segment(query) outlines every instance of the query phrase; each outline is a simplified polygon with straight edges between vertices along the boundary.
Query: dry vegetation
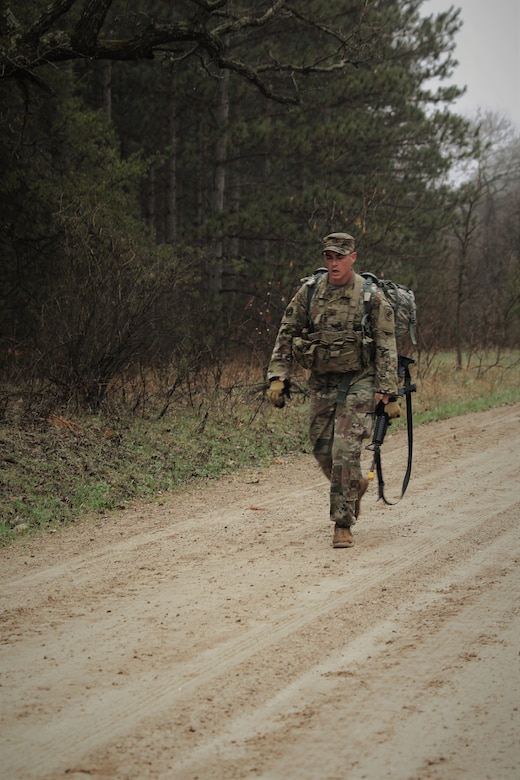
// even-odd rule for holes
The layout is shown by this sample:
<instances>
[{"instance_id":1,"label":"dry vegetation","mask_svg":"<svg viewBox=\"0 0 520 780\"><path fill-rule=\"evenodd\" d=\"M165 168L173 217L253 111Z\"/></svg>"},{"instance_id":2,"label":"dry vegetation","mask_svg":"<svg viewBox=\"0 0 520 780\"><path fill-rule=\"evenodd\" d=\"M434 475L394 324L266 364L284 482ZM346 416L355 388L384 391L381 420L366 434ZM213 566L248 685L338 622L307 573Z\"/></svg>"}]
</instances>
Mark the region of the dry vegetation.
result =
<instances>
[{"instance_id":1,"label":"dry vegetation","mask_svg":"<svg viewBox=\"0 0 520 780\"><path fill-rule=\"evenodd\" d=\"M135 499L162 501L166 492L181 490L199 480L213 479L235 470L256 468L284 455L307 451L307 395L303 375L294 379L292 400L283 411L272 410L266 401L261 373L250 369L234 370L220 375L217 383L179 388L166 405L164 391L156 387L148 392L146 410L137 417L120 399L113 398L109 412L92 415L72 415L65 410L48 410L43 399L5 403L0 432L0 538L4 544L17 535L43 530L55 530L68 523L119 509ZM418 424L517 401L520 397L520 354L512 352L470 356L461 370L456 370L454 355L420 355L412 369L418 390L413 396L414 422ZM394 430L405 424L403 419L394 423Z\"/></svg>"}]
</instances>

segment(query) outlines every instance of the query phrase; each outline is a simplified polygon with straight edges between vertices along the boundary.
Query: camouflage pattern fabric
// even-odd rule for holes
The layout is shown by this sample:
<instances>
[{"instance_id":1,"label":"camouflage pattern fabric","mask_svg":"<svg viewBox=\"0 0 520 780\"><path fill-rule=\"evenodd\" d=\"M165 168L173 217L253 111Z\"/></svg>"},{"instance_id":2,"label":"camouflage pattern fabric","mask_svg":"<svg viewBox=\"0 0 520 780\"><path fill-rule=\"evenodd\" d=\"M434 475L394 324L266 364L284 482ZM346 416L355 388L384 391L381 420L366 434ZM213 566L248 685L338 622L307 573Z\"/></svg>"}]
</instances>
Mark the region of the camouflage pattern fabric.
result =
<instances>
[{"instance_id":1,"label":"camouflage pattern fabric","mask_svg":"<svg viewBox=\"0 0 520 780\"><path fill-rule=\"evenodd\" d=\"M375 375L374 391L378 393L397 394L397 353L395 339L395 330L393 310L381 291L375 291L370 313L370 328L373 341L372 351L365 361L366 367L361 370L354 381L368 374ZM350 282L340 287L328 284L326 273L319 281L313 294L310 309L311 328L314 332L321 331L325 334L343 335L350 310L350 302L356 285L361 290L362 280L358 275L353 273ZM299 289L288 305L282 319L268 369L268 379L275 377L290 378L293 358L293 339L305 335L309 328L308 307L308 288L306 282ZM358 334L361 330L361 322L363 313L362 304L360 299L351 329Z\"/></svg>"},{"instance_id":2,"label":"camouflage pattern fabric","mask_svg":"<svg viewBox=\"0 0 520 780\"><path fill-rule=\"evenodd\" d=\"M326 477L330 480L330 520L341 527L349 527L356 522L355 507L362 475L360 462L363 441L371 435L374 422L374 410L375 406L373 377L368 376L363 380L351 386L343 404L336 404L340 378L329 377L329 382L319 380L315 384L311 402L309 429L314 456Z\"/></svg>"},{"instance_id":3,"label":"camouflage pattern fabric","mask_svg":"<svg viewBox=\"0 0 520 780\"><path fill-rule=\"evenodd\" d=\"M355 521L355 503L362 477L360 462L363 441L371 435L374 419L375 393L395 395L397 391L397 352L395 338L393 310L381 292L377 291L374 295L370 312L370 334L373 342L361 357L362 368L352 374L349 392L341 404L336 403L343 373L310 370L309 385L312 395L309 431L314 455L324 473L330 481L330 516L332 521L343 527L351 526ZM326 274L317 282L310 306L310 323L308 309L308 286L305 282L293 297L286 309L279 329L268 369L268 378L279 377L290 379L293 359L293 339L304 338L309 331L346 336L359 335L363 313L361 297L353 313L352 300L361 288L359 276L355 272L345 286L330 285Z\"/></svg>"}]
</instances>

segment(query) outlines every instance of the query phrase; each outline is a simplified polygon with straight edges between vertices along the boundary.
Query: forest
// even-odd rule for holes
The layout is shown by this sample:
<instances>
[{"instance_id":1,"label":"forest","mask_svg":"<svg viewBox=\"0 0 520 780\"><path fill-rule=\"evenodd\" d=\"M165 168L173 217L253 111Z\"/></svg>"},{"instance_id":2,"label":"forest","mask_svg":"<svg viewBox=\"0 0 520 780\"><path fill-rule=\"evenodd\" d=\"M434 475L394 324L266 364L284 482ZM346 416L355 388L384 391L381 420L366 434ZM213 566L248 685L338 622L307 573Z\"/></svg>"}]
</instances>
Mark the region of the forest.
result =
<instances>
[{"instance_id":1,"label":"forest","mask_svg":"<svg viewBox=\"0 0 520 780\"><path fill-rule=\"evenodd\" d=\"M520 139L504 118L486 115L470 121L452 110L465 85L454 86L454 39L461 22L456 6L441 14L428 14L428 0L147 0L27 0L22 4L0 1L0 116L2 177L0 184L0 377L4 409L15 398L45 397L48 405L73 404L82 409L99 410L114 394L123 399L131 384L152 381L164 388L165 403L178 388L191 387L206 371L217 377L226 365L246 360L264 371L282 312L300 279L320 265L320 238L330 231L346 230L357 238L357 271L368 270L414 289L418 308L418 351L454 350L460 363L463 351L518 348L520 329Z\"/></svg>"}]
</instances>

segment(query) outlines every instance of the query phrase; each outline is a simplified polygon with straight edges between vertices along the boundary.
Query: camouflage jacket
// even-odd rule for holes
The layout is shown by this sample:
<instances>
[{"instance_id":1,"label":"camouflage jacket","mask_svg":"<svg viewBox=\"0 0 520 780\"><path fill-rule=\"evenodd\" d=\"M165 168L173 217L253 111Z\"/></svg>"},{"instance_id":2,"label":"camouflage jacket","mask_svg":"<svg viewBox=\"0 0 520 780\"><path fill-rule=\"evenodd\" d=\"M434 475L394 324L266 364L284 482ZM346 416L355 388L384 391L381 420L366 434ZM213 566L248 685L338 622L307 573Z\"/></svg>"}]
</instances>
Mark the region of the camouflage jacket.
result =
<instances>
[{"instance_id":1,"label":"camouflage jacket","mask_svg":"<svg viewBox=\"0 0 520 780\"><path fill-rule=\"evenodd\" d=\"M268 379L279 376L289 380L293 360L301 344L312 346L306 352L317 355L321 348L331 350L331 343L337 355L349 349L357 356L353 363L345 363L355 372L352 382L366 379L374 382L374 391L380 393L397 394L397 353L393 310L381 291L374 291L369 312L369 345L362 346L362 321L364 310L362 299L363 279L354 272L348 283L342 287L329 284L327 274L318 279L312 292L309 307L309 282L304 282L288 304L280 325L268 369ZM311 384L315 386L327 375L326 364L322 361L310 360L309 364L301 363L311 371ZM341 378L337 366L331 361L330 365L336 366L330 374L330 379Z\"/></svg>"}]
</instances>

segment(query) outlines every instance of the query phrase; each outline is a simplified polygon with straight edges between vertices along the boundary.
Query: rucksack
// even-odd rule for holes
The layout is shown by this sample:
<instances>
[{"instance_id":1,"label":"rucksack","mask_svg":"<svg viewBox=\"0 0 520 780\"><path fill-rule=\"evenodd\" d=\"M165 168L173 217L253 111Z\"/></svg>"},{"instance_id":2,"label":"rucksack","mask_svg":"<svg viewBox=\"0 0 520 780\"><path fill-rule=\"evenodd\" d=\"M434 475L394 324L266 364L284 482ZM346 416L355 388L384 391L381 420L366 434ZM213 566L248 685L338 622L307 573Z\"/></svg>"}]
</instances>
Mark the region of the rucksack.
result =
<instances>
[{"instance_id":1,"label":"rucksack","mask_svg":"<svg viewBox=\"0 0 520 780\"><path fill-rule=\"evenodd\" d=\"M416 317L416 305L414 291L390 280L382 280L372 273L364 271L361 275L364 281L362 295L364 308L363 325L368 326L373 296L377 289L381 290L394 311L395 330L396 338L408 333L413 344L417 344L415 335ZM308 288L308 302L307 307L310 318L310 305L319 280L328 270L321 266L312 275L301 280L302 283L306 283Z\"/></svg>"},{"instance_id":2,"label":"rucksack","mask_svg":"<svg viewBox=\"0 0 520 780\"><path fill-rule=\"evenodd\" d=\"M369 272L365 272L361 274L364 280L363 297L365 306L369 312L374 291L374 287L382 291L388 301L394 310L395 332L396 337L400 337L408 333L413 344L417 343L415 334L416 318L416 305L414 292L410 289L404 286L389 280L383 280Z\"/></svg>"}]
</instances>

